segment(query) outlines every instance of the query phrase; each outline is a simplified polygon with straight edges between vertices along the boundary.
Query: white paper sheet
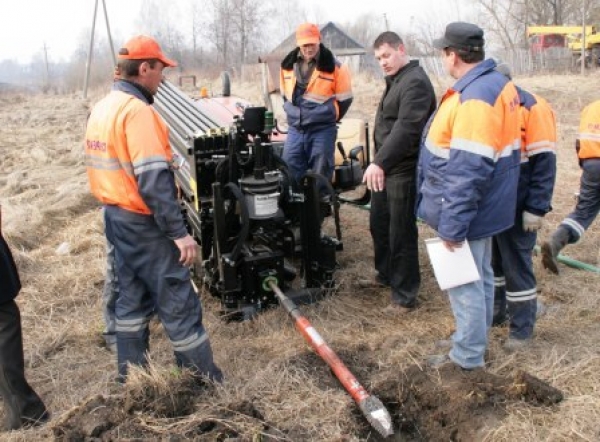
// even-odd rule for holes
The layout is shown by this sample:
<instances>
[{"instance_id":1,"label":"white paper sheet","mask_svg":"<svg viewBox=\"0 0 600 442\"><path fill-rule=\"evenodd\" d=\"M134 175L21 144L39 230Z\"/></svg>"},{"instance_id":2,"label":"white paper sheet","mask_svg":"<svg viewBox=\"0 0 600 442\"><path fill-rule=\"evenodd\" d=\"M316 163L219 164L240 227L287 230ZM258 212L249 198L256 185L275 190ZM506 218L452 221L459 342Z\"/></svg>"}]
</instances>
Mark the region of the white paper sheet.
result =
<instances>
[{"instance_id":1,"label":"white paper sheet","mask_svg":"<svg viewBox=\"0 0 600 442\"><path fill-rule=\"evenodd\" d=\"M425 239L426 246L436 279L441 289L444 290L479 280L480 278L471 250L466 240L460 248L455 248L452 252L447 249L440 238Z\"/></svg>"}]
</instances>

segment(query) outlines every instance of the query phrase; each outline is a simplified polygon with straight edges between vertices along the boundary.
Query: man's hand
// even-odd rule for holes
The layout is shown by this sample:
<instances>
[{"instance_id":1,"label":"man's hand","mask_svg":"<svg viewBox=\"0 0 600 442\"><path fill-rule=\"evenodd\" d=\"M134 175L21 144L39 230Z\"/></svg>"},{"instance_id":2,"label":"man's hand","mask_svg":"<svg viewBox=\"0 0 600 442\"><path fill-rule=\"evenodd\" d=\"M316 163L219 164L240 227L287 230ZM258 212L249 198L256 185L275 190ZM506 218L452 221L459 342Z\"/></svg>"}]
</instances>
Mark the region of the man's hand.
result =
<instances>
[{"instance_id":1,"label":"man's hand","mask_svg":"<svg viewBox=\"0 0 600 442\"><path fill-rule=\"evenodd\" d=\"M184 237L173 240L179 249L181 254L179 262L185 266L189 266L193 263L196 258L197 254L197 243L189 234Z\"/></svg>"},{"instance_id":2,"label":"man's hand","mask_svg":"<svg viewBox=\"0 0 600 442\"><path fill-rule=\"evenodd\" d=\"M539 230L542 226L543 222L543 216L539 216L526 211L523 211L522 219L523 229L526 232L535 232Z\"/></svg>"},{"instance_id":3,"label":"man's hand","mask_svg":"<svg viewBox=\"0 0 600 442\"><path fill-rule=\"evenodd\" d=\"M442 241L444 245L449 251L453 252L455 248L460 248L463 246L463 242L458 242L446 240L442 240Z\"/></svg>"},{"instance_id":4,"label":"man's hand","mask_svg":"<svg viewBox=\"0 0 600 442\"><path fill-rule=\"evenodd\" d=\"M363 183L366 183L368 189L376 192L384 190L385 186L385 174L382 168L375 164L371 163L366 170L363 176Z\"/></svg>"}]
</instances>

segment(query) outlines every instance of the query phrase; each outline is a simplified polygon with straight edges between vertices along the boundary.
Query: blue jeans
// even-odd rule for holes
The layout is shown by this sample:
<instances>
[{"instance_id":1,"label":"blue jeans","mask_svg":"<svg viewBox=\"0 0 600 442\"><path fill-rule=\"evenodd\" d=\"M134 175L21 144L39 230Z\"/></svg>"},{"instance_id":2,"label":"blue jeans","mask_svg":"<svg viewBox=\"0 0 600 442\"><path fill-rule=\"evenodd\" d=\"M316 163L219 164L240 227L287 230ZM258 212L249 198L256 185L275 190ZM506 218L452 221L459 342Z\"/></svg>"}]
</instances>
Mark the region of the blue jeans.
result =
<instances>
[{"instance_id":1,"label":"blue jeans","mask_svg":"<svg viewBox=\"0 0 600 442\"><path fill-rule=\"evenodd\" d=\"M479 239L481 240L468 241L481 279L475 282L456 287L448 290L448 294L455 319L456 330L452 337L453 346L449 354L450 359L463 368L470 369L484 366L484 355L487 345L488 330L492 325L494 297L494 277L491 265L492 249L492 238Z\"/></svg>"}]
</instances>

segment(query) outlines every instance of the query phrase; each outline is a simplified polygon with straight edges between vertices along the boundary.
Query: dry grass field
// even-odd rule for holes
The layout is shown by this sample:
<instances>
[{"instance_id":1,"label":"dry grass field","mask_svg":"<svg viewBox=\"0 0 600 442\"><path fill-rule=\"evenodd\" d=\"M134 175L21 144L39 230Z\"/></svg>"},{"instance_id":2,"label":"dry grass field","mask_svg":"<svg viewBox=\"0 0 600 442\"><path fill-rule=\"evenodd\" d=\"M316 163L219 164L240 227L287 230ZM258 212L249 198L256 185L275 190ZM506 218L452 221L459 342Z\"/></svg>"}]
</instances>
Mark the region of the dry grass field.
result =
<instances>
[{"instance_id":1,"label":"dry grass field","mask_svg":"<svg viewBox=\"0 0 600 442\"><path fill-rule=\"evenodd\" d=\"M81 144L88 107L106 91L96 91L87 102L76 96L0 94L0 201L2 205L3 229L20 269L24 287L18 300L23 316L27 377L52 411L52 421L42 428L0 434L1 441L61 440L131 440L347 441L378 440L352 401L323 362L310 350L282 308L272 309L250 322L226 323L218 317L219 301L202 291L205 323L211 338L216 360L227 377L223 385L199 389L174 369L171 347L159 323L151 324L151 371L134 373L128 386L117 386L115 357L102 346L101 294L104 276L104 238L99 206L88 190ZM356 280L372 273L372 250L368 227L368 212L344 205L341 212L345 249L339 256L338 290L322 301L302 310L365 387L376 394L392 412L397 433L393 440L428 441L600 441L600 304L597 274L563 266L560 277L546 273L535 258L540 297L549 309L539 320L534 343L529 350L509 353L502 348L507 328L492 329L486 372L469 375L448 369L438 371L425 368L424 357L435 352L434 342L452 334L453 321L447 298L436 284L425 251L421 250L423 283L420 309L402 320L380 313L389 301L389 292L359 290ZM596 72L585 76L555 76L515 79L522 87L545 97L557 111L559 135L558 153L559 173L551 214L539 236L545 239L573 206L580 176L574 148L579 113L585 104L600 98ZM356 98L350 114L372 120L381 91L381 83L359 77L354 83ZM598 222L591 227L581 243L564 249L567 256L597 266L600 238ZM233 83L233 93L258 103L257 87ZM420 227L423 239L434 234L425 226Z\"/></svg>"}]
</instances>

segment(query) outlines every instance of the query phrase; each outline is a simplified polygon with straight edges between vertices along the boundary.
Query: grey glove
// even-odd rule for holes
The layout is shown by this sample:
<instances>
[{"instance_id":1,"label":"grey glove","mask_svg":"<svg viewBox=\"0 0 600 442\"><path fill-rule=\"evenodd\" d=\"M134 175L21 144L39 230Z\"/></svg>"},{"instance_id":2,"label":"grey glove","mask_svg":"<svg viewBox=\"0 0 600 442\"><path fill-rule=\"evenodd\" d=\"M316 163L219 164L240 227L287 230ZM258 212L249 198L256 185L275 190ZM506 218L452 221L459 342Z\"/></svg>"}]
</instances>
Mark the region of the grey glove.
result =
<instances>
[{"instance_id":1,"label":"grey glove","mask_svg":"<svg viewBox=\"0 0 600 442\"><path fill-rule=\"evenodd\" d=\"M523 230L527 232L535 232L539 230L542 226L543 222L543 216L539 216L523 210L523 219L522 217Z\"/></svg>"}]
</instances>

